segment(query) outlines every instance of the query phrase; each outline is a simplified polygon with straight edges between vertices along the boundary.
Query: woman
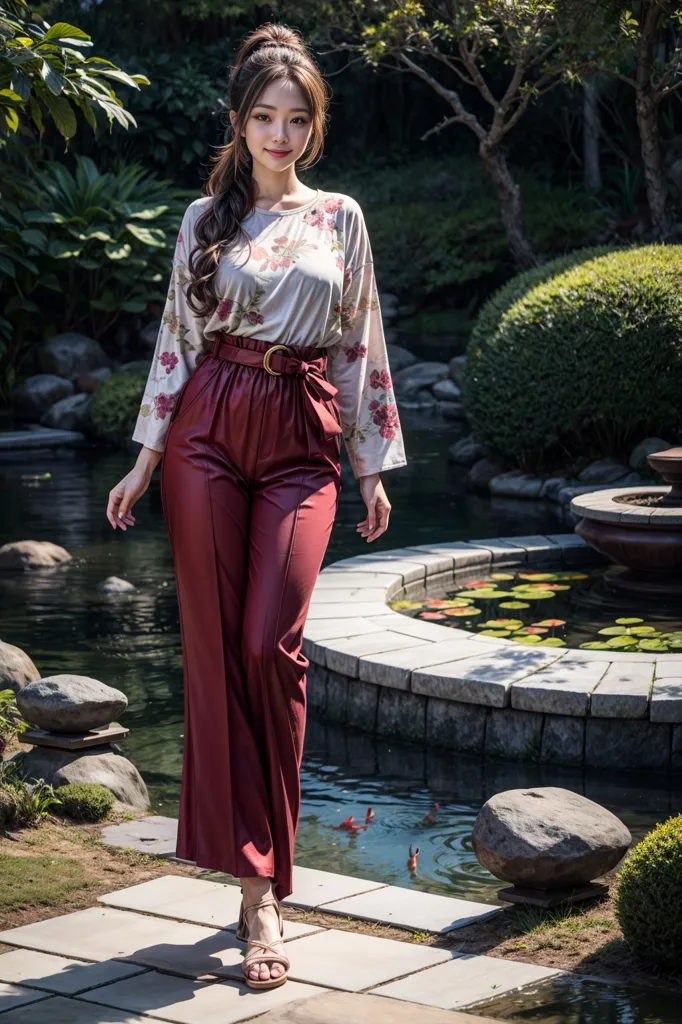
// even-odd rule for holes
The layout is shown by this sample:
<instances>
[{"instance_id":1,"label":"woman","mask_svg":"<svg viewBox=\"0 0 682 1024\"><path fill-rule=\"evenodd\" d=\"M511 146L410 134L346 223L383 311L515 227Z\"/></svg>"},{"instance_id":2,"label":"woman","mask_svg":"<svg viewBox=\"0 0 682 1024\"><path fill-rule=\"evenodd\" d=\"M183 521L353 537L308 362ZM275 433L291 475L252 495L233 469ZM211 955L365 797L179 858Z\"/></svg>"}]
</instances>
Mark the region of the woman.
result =
<instances>
[{"instance_id":1,"label":"woman","mask_svg":"<svg viewBox=\"0 0 682 1024\"><path fill-rule=\"evenodd\" d=\"M229 105L233 138L218 154L203 197L188 207L179 233L170 288L153 361L133 437L143 445L134 468L110 493L107 516L113 528L135 525L131 507L145 491L162 454L161 493L177 581L185 682L185 738L177 856L240 878L243 898L238 936L249 940L243 968L249 986L270 988L286 981L289 962L284 952L279 901L292 893L292 861L300 798L299 772L304 737L306 660L300 647L312 591L328 544L340 492L340 433L368 511L357 532L370 543L386 531L391 509L378 472L406 465L402 435L391 383L370 246L361 208L350 196L306 187L296 177L296 166L309 167L321 153L328 100L324 81L298 34L282 26L263 25L244 40L230 78Z\"/></svg>"}]
</instances>

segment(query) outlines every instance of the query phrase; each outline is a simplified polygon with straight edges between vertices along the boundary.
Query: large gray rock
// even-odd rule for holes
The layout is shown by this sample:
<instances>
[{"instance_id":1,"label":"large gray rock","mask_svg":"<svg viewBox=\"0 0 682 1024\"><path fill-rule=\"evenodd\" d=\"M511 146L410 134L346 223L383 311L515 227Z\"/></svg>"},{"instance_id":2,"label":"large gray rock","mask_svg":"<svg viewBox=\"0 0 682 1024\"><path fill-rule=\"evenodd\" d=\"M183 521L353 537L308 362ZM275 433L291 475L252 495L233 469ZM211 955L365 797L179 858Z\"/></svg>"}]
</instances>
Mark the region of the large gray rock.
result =
<instances>
[{"instance_id":1,"label":"large gray rock","mask_svg":"<svg viewBox=\"0 0 682 1024\"><path fill-rule=\"evenodd\" d=\"M112 792L118 804L118 809L132 808L145 811L150 805L147 788L137 769L128 759L108 748L101 750L71 752L45 747L35 747L28 751L23 751L11 758L23 776L36 780L42 779L56 788L71 783L96 783L104 786Z\"/></svg>"},{"instance_id":2,"label":"large gray rock","mask_svg":"<svg viewBox=\"0 0 682 1024\"><path fill-rule=\"evenodd\" d=\"M604 484L619 481L628 473L628 467L610 458L603 458L592 463L585 468L578 476L579 483L584 484Z\"/></svg>"},{"instance_id":3,"label":"large gray rock","mask_svg":"<svg viewBox=\"0 0 682 1024\"><path fill-rule=\"evenodd\" d=\"M466 355L460 355L452 358L449 363L450 376L459 387L462 386L465 374L467 358Z\"/></svg>"},{"instance_id":4,"label":"large gray rock","mask_svg":"<svg viewBox=\"0 0 682 1024\"><path fill-rule=\"evenodd\" d=\"M543 481L539 478L517 471L511 471L494 477L490 480L489 487L491 495L529 499L535 499L539 497L543 487Z\"/></svg>"},{"instance_id":5,"label":"large gray rock","mask_svg":"<svg viewBox=\"0 0 682 1024\"><path fill-rule=\"evenodd\" d=\"M24 541L10 542L0 547L0 570L23 571L51 567L71 561L72 557L68 551L61 546L45 541L26 540Z\"/></svg>"},{"instance_id":6,"label":"large gray rock","mask_svg":"<svg viewBox=\"0 0 682 1024\"><path fill-rule=\"evenodd\" d=\"M480 863L498 878L521 887L545 890L578 886L601 876L615 868L626 852L632 840L630 832L616 816L591 800L565 789L549 787L545 788L512 790L500 793L488 800L477 817L472 834L473 848Z\"/></svg>"},{"instance_id":7,"label":"large gray rock","mask_svg":"<svg viewBox=\"0 0 682 1024\"><path fill-rule=\"evenodd\" d=\"M390 343L387 339L387 352L390 369L393 375L406 368L417 363L417 358L411 351L404 347L396 344Z\"/></svg>"},{"instance_id":8,"label":"large gray rock","mask_svg":"<svg viewBox=\"0 0 682 1024\"><path fill-rule=\"evenodd\" d=\"M439 362L421 362L406 367L393 375L393 382L396 393L408 397L416 395L423 388L433 386L437 381L448 377L449 371L447 364Z\"/></svg>"},{"instance_id":9,"label":"large gray rock","mask_svg":"<svg viewBox=\"0 0 682 1024\"><path fill-rule=\"evenodd\" d=\"M83 393L78 393L64 398L52 405L42 417L40 421L42 425L55 429L70 430L81 430L85 424L87 411L90 400L90 395Z\"/></svg>"},{"instance_id":10,"label":"large gray rock","mask_svg":"<svg viewBox=\"0 0 682 1024\"><path fill-rule=\"evenodd\" d=\"M489 493L489 486L492 479L502 473L508 468L502 460L494 456L487 456L474 463L471 467L467 476L467 482L469 487L474 491L482 494Z\"/></svg>"},{"instance_id":11,"label":"large gray rock","mask_svg":"<svg viewBox=\"0 0 682 1024\"><path fill-rule=\"evenodd\" d=\"M33 422L38 422L50 406L60 400L73 394L74 387L70 380L64 377L52 374L38 374L30 376L14 389L12 393L12 401L17 414L21 419Z\"/></svg>"},{"instance_id":12,"label":"large gray rock","mask_svg":"<svg viewBox=\"0 0 682 1024\"><path fill-rule=\"evenodd\" d=\"M53 337L44 343L38 351L39 364L44 373L51 373L73 381L82 373L110 365L110 360L99 342L85 335L75 332L67 332Z\"/></svg>"},{"instance_id":13,"label":"large gray rock","mask_svg":"<svg viewBox=\"0 0 682 1024\"><path fill-rule=\"evenodd\" d=\"M108 594L119 594L132 592L136 590L135 584L115 576L111 576L97 584L97 589Z\"/></svg>"},{"instance_id":14,"label":"large gray rock","mask_svg":"<svg viewBox=\"0 0 682 1024\"><path fill-rule=\"evenodd\" d=\"M647 475L653 475L647 460L648 455L667 450L673 446L668 442L660 438L654 437L652 438L646 438L633 448L629 458L629 464L631 468L639 473Z\"/></svg>"},{"instance_id":15,"label":"large gray rock","mask_svg":"<svg viewBox=\"0 0 682 1024\"><path fill-rule=\"evenodd\" d=\"M450 378L436 381L432 388L432 392L437 398L448 401L458 401L461 397L461 392L458 386Z\"/></svg>"},{"instance_id":16,"label":"large gray rock","mask_svg":"<svg viewBox=\"0 0 682 1024\"><path fill-rule=\"evenodd\" d=\"M41 674L29 656L20 648L0 640L0 690L10 689L16 692L30 682L40 679Z\"/></svg>"},{"instance_id":17,"label":"large gray rock","mask_svg":"<svg viewBox=\"0 0 682 1024\"><path fill-rule=\"evenodd\" d=\"M17 695L17 704L24 718L36 727L59 733L73 733L95 729L115 721L128 705L127 697L121 691L89 677L69 674L61 674L40 679L26 685Z\"/></svg>"},{"instance_id":18,"label":"large gray rock","mask_svg":"<svg viewBox=\"0 0 682 1024\"><path fill-rule=\"evenodd\" d=\"M468 468L472 466L478 461L485 458L487 454L487 449L482 445L475 441L473 435L468 435L453 444L449 449L449 458L454 463Z\"/></svg>"}]
</instances>

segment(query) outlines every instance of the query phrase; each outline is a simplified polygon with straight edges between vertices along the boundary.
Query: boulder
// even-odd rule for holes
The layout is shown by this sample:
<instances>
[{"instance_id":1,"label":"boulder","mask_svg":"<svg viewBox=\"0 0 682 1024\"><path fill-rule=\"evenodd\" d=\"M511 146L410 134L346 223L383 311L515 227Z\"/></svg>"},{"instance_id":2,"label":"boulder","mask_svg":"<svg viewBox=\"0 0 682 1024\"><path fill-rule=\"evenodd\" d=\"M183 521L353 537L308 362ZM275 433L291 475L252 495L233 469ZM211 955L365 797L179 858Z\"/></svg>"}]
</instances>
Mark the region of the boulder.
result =
<instances>
[{"instance_id":1,"label":"boulder","mask_svg":"<svg viewBox=\"0 0 682 1024\"><path fill-rule=\"evenodd\" d=\"M461 397L461 392L458 386L451 379L448 378L436 381L432 388L432 393L439 399L446 401L458 401Z\"/></svg>"},{"instance_id":2,"label":"boulder","mask_svg":"<svg viewBox=\"0 0 682 1024\"><path fill-rule=\"evenodd\" d=\"M482 445L475 441L473 435L469 435L454 443L449 449L449 457L451 461L457 464L468 468L474 465L478 461L485 458L487 454L487 449Z\"/></svg>"},{"instance_id":3,"label":"boulder","mask_svg":"<svg viewBox=\"0 0 682 1024\"><path fill-rule=\"evenodd\" d=\"M28 751L21 751L10 759L16 764L21 775L34 780L42 779L56 788L71 783L96 783L104 786L112 792L117 802L117 809L127 809L148 810L150 803L147 788L139 772L128 759L109 748L87 751L68 751L44 747L35 747Z\"/></svg>"},{"instance_id":4,"label":"boulder","mask_svg":"<svg viewBox=\"0 0 682 1024\"><path fill-rule=\"evenodd\" d=\"M387 351L390 369L393 375L406 368L417 363L417 357L410 351L406 348L392 343L387 340Z\"/></svg>"},{"instance_id":5,"label":"boulder","mask_svg":"<svg viewBox=\"0 0 682 1024\"><path fill-rule=\"evenodd\" d=\"M135 585L128 581L114 576L110 576L96 585L98 590L108 594L115 594L128 593L136 590Z\"/></svg>"},{"instance_id":6,"label":"boulder","mask_svg":"<svg viewBox=\"0 0 682 1024\"><path fill-rule=\"evenodd\" d=\"M29 656L20 648L0 640L0 690L10 689L16 692L29 683L41 678L41 674Z\"/></svg>"},{"instance_id":7,"label":"boulder","mask_svg":"<svg viewBox=\"0 0 682 1024\"><path fill-rule=\"evenodd\" d=\"M7 543L0 547L0 570L7 570L22 571L50 567L71 561L73 557L63 547L46 541L26 540Z\"/></svg>"},{"instance_id":8,"label":"boulder","mask_svg":"<svg viewBox=\"0 0 682 1024\"><path fill-rule=\"evenodd\" d=\"M50 374L38 374L30 376L14 389L12 393L12 399L15 410L19 418L33 422L38 422L50 406L60 400L73 394L74 388L70 380L61 376Z\"/></svg>"},{"instance_id":9,"label":"boulder","mask_svg":"<svg viewBox=\"0 0 682 1024\"><path fill-rule=\"evenodd\" d=\"M543 480L518 471L511 471L494 477L490 480L489 487L491 495L517 498L534 499L539 497L543 486Z\"/></svg>"},{"instance_id":10,"label":"boulder","mask_svg":"<svg viewBox=\"0 0 682 1024\"><path fill-rule=\"evenodd\" d=\"M542 499L553 501L558 501L560 492L565 488L575 483L575 480L560 476L556 476L545 479L542 485L539 496Z\"/></svg>"},{"instance_id":11,"label":"boulder","mask_svg":"<svg viewBox=\"0 0 682 1024\"><path fill-rule=\"evenodd\" d=\"M635 446L630 454L629 461L630 468L640 473L647 475L652 475L652 471L647 460L648 455L667 450L672 447L671 443L658 438L654 437L645 439Z\"/></svg>"},{"instance_id":12,"label":"boulder","mask_svg":"<svg viewBox=\"0 0 682 1024\"><path fill-rule=\"evenodd\" d=\"M452 358L449 363L449 368L450 376L459 387L461 387L463 382L466 368L467 355L460 355Z\"/></svg>"},{"instance_id":13,"label":"boulder","mask_svg":"<svg viewBox=\"0 0 682 1024\"><path fill-rule=\"evenodd\" d=\"M420 408L433 408L438 405L438 400L433 394L430 388L421 388L414 396Z\"/></svg>"},{"instance_id":14,"label":"boulder","mask_svg":"<svg viewBox=\"0 0 682 1024\"><path fill-rule=\"evenodd\" d=\"M80 374L76 377L75 385L78 392L87 394L91 394L95 392L103 381L109 377L113 371L108 367L103 367Z\"/></svg>"},{"instance_id":15,"label":"boulder","mask_svg":"<svg viewBox=\"0 0 682 1024\"><path fill-rule=\"evenodd\" d=\"M603 458L592 463L585 468L578 476L578 482L582 484L603 484L619 482L628 472L628 467L610 458Z\"/></svg>"},{"instance_id":16,"label":"boulder","mask_svg":"<svg viewBox=\"0 0 682 1024\"><path fill-rule=\"evenodd\" d=\"M470 489L476 492L485 494L489 493L489 489L490 481L496 476L506 471L508 467L500 458L493 456L487 456L475 462L471 467L467 476L467 482Z\"/></svg>"},{"instance_id":17,"label":"boulder","mask_svg":"<svg viewBox=\"0 0 682 1024\"><path fill-rule=\"evenodd\" d=\"M127 708L127 697L120 691L90 677L68 674L62 674L43 678L27 684L17 695L17 704L21 713L26 720L39 728L60 733L84 732L108 725L117 718Z\"/></svg>"},{"instance_id":18,"label":"boulder","mask_svg":"<svg viewBox=\"0 0 682 1024\"><path fill-rule=\"evenodd\" d=\"M81 430L85 424L87 411L91 395L80 393L64 398L52 405L41 418L40 423L44 426L55 429L70 430Z\"/></svg>"},{"instance_id":19,"label":"boulder","mask_svg":"<svg viewBox=\"0 0 682 1024\"><path fill-rule=\"evenodd\" d=\"M417 362L393 374L393 382L396 393L408 397L416 395L422 388L431 387L439 380L447 378L449 373L447 364L439 362Z\"/></svg>"},{"instance_id":20,"label":"boulder","mask_svg":"<svg viewBox=\"0 0 682 1024\"><path fill-rule=\"evenodd\" d=\"M53 337L44 343L38 350L38 361L43 373L54 374L73 381L81 374L103 367L111 366L109 358L98 341L76 332L67 332Z\"/></svg>"},{"instance_id":21,"label":"boulder","mask_svg":"<svg viewBox=\"0 0 682 1024\"><path fill-rule=\"evenodd\" d=\"M545 890L576 887L602 876L615 868L626 852L632 840L629 830L614 814L592 801L569 790L549 787L545 788L512 790L495 795L484 805L475 821L472 838L474 851L480 863L496 877L520 887Z\"/></svg>"}]
</instances>

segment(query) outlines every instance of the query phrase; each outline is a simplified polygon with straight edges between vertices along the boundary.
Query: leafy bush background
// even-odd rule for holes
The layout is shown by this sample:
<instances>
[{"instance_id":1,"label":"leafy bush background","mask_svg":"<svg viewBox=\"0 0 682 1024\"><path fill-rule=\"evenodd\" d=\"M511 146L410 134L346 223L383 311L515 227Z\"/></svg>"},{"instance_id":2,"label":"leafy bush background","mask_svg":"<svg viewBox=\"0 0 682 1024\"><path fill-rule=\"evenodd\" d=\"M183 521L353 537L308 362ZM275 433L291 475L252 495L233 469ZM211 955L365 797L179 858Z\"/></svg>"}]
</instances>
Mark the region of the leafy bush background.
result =
<instances>
[{"instance_id":1,"label":"leafy bush background","mask_svg":"<svg viewBox=\"0 0 682 1024\"><path fill-rule=\"evenodd\" d=\"M140 371L114 373L103 381L94 394L88 407L88 420L86 428L94 438L117 447L128 448L140 407L148 374Z\"/></svg>"}]
</instances>

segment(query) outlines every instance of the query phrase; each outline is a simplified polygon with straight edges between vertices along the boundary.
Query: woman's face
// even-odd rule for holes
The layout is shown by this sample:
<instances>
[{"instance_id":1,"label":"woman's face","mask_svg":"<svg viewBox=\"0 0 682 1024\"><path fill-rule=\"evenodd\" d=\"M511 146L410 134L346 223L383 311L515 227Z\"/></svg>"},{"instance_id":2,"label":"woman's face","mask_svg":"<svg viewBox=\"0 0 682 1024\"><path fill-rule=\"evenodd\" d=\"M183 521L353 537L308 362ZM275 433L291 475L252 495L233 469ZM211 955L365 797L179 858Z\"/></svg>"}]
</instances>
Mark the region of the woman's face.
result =
<instances>
[{"instance_id":1,"label":"woman's face","mask_svg":"<svg viewBox=\"0 0 682 1024\"><path fill-rule=\"evenodd\" d=\"M282 80L272 84L265 89L252 109L242 134L253 160L271 171L281 171L287 169L297 161L306 149L312 130L311 110L304 93L296 83L286 80ZM234 122L235 111L230 111L230 118Z\"/></svg>"}]
</instances>

